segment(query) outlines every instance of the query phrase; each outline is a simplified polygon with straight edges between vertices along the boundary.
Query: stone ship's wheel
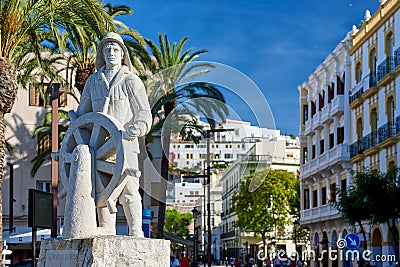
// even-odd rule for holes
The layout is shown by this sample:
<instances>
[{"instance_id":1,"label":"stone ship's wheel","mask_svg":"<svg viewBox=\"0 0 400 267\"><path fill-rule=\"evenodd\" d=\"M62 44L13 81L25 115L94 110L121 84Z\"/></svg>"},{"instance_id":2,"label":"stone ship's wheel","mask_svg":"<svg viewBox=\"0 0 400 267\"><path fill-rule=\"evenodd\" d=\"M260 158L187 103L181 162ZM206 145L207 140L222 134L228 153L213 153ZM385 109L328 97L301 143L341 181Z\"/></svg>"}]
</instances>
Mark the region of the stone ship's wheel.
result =
<instances>
[{"instance_id":1,"label":"stone ship's wheel","mask_svg":"<svg viewBox=\"0 0 400 267\"><path fill-rule=\"evenodd\" d=\"M68 191L70 175L71 164L75 161L77 156L73 153L75 147L80 144L88 145L91 152L92 164L92 171L91 178L95 185L95 203L97 207L105 207L108 199L123 177L125 159L122 147L122 134L123 128L118 121L106 114L95 112L91 112L80 116L75 119L71 118L71 122L63 140L61 146L59 153L59 167L61 180L65 190Z\"/></svg>"}]
</instances>

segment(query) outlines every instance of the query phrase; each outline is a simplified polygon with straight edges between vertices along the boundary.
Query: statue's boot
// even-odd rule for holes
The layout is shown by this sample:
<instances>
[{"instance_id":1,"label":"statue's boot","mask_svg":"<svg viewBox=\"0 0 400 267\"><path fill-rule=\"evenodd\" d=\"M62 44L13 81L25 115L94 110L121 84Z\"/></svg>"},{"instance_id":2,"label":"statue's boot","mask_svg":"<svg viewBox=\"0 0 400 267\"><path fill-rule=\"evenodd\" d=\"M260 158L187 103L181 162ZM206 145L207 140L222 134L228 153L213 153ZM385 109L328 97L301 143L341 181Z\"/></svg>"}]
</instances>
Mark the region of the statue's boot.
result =
<instances>
[{"instance_id":1,"label":"statue's boot","mask_svg":"<svg viewBox=\"0 0 400 267\"><path fill-rule=\"evenodd\" d=\"M97 213L99 221L99 226L97 229L97 233L100 235L116 235L116 213L110 213L109 209L108 207L104 207L102 208L97 208Z\"/></svg>"},{"instance_id":2,"label":"statue's boot","mask_svg":"<svg viewBox=\"0 0 400 267\"><path fill-rule=\"evenodd\" d=\"M126 179L126 184L124 189L122 193L119 198L119 202L123 207L126 218L128 222L129 232L129 236L140 237L144 237L142 229L142 208L141 197L139 191L139 178L132 176L128 176L124 179Z\"/></svg>"}]
</instances>

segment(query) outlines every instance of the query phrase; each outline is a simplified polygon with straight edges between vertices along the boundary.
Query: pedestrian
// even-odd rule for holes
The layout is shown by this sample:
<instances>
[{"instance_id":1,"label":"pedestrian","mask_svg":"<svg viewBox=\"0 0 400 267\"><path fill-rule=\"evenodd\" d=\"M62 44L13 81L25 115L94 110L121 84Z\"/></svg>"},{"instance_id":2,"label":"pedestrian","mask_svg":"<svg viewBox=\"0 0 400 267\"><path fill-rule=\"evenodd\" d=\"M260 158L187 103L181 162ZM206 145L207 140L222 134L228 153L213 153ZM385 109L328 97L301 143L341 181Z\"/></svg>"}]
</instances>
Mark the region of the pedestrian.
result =
<instances>
[{"instance_id":1,"label":"pedestrian","mask_svg":"<svg viewBox=\"0 0 400 267\"><path fill-rule=\"evenodd\" d=\"M266 260L265 258L264 264L265 262L266 267L271 267L271 261L269 257L268 256Z\"/></svg>"},{"instance_id":2,"label":"pedestrian","mask_svg":"<svg viewBox=\"0 0 400 267\"><path fill-rule=\"evenodd\" d=\"M276 256L274 260L274 267L280 267L281 266L281 262L279 258Z\"/></svg>"},{"instance_id":3,"label":"pedestrian","mask_svg":"<svg viewBox=\"0 0 400 267\"><path fill-rule=\"evenodd\" d=\"M170 258L170 267L179 267L179 262L173 254Z\"/></svg>"},{"instance_id":4,"label":"pedestrian","mask_svg":"<svg viewBox=\"0 0 400 267\"><path fill-rule=\"evenodd\" d=\"M300 257L297 261L296 266L298 267L302 267L303 263Z\"/></svg>"},{"instance_id":5,"label":"pedestrian","mask_svg":"<svg viewBox=\"0 0 400 267\"><path fill-rule=\"evenodd\" d=\"M180 256L179 261L180 267L189 267L189 262L190 262L188 258L186 257L185 257L184 253L181 253L181 258Z\"/></svg>"},{"instance_id":6,"label":"pedestrian","mask_svg":"<svg viewBox=\"0 0 400 267\"><path fill-rule=\"evenodd\" d=\"M230 257L230 263L231 267L234 267L235 259L234 257Z\"/></svg>"}]
</instances>

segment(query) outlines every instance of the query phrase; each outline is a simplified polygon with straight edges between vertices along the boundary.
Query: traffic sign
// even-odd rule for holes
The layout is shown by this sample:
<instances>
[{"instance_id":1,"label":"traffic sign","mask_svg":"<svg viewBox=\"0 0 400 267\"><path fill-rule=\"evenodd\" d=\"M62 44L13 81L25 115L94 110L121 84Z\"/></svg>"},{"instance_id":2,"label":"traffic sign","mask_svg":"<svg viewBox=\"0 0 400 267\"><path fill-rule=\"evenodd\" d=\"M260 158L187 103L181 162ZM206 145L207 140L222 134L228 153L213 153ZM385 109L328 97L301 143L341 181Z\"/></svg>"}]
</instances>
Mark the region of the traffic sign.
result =
<instances>
[{"instance_id":1,"label":"traffic sign","mask_svg":"<svg viewBox=\"0 0 400 267\"><path fill-rule=\"evenodd\" d=\"M192 236L197 237L197 234L190 234L186 233L185 236L190 237Z\"/></svg>"},{"instance_id":2,"label":"traffic sign","mask_svg":"<svg viewBox=\"0 0 400 267\"><path fill-rule=\"evenodd\" d=\"M353 250L358 248L360 244L360 240L357 234L355 233L348 233L345 237L345 239L347 243L347 248Z\"/></svg>"}]
</instances>

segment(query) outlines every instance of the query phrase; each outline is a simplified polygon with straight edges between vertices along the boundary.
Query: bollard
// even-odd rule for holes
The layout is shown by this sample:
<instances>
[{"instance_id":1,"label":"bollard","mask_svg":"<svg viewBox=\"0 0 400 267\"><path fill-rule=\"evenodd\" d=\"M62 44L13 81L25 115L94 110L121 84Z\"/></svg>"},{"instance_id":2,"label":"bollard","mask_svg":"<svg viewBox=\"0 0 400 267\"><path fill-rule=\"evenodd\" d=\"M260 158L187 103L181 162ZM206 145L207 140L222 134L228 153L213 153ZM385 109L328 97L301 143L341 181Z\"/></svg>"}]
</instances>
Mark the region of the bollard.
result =
<instances>
[{"instance_id":1,"label":"bollard","mask_svg":"<svg viewBox=\"0 0 400 267\"><path fill-rule=\"evenodd\" d=\"M150 234L151 217L151 210L147 209L144 209L142 212L142 228L144 235L144 237L150 238L151 237Z\"/></svg>"}]
</instances>

